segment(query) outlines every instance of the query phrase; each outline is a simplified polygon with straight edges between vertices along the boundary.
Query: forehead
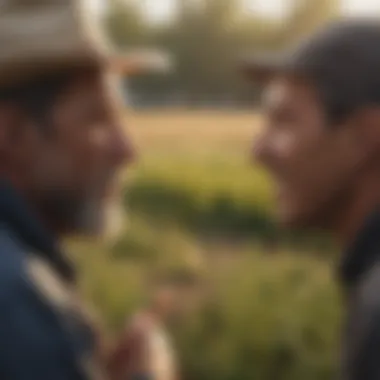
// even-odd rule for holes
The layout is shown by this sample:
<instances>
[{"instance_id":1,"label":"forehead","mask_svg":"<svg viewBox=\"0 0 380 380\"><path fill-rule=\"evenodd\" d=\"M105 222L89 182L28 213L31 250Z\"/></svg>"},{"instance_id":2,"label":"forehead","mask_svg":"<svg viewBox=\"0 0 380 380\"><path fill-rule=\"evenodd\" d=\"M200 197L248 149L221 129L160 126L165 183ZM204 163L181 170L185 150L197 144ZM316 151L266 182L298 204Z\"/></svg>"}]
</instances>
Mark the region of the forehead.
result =
<instances>
[{"instance_id":1,"label":"forehead","mask_svg":"<svg viewBox=\"0 0 380 380\"><path fill-rule=\"evenodd\" d=\"M279 76L272 79L265 88L263 96L263 106L269 110L281 107L295 107L295 106L306 109L318 105L318 100L316 92L312 85L307 82L307 81L291 77Z\"/></svg>"}]
</instances>

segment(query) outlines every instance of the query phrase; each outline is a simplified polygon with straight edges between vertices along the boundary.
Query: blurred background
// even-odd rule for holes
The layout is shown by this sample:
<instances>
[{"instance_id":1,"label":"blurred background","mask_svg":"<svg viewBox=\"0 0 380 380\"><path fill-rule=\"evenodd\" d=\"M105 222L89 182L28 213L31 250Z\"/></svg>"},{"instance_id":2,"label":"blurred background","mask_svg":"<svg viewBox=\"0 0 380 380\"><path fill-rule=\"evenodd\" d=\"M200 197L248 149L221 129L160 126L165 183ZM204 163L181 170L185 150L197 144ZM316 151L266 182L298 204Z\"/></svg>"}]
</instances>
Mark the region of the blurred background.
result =
<instances>
[{"instance_id":1,"label":"blurred background","mask_svg":"<svg viewBox=\"0 0 380 380\"><path fill-rule=\"evenodd\" d=\"M259 88L240 77L236 69L237 58L246 53L284 49L332 18L380 13L380 4L375 0L112 0L94 1L92 5L115 43L121 48L142 47L158 47L170 52L175 60L175 69L164 75L151 75L128 79L123 87L126 101L126 124L140 152L140 159L126 175L125 204L128 216L124 234L111 245L73 243L78 253L76 259L83 275L83 290L100 312L110 331L117 331L144 299L144 281L153 273L192 273L199 277L204 301L188 319L173 331L184 380L322 380L334 378L339 339L339 297L334 285L334 257L338 253L329 239L317 232L283 231L276 225L270 181L262 170L249 160L250 147L260 126Z\"/></svg>"}]
</instances>

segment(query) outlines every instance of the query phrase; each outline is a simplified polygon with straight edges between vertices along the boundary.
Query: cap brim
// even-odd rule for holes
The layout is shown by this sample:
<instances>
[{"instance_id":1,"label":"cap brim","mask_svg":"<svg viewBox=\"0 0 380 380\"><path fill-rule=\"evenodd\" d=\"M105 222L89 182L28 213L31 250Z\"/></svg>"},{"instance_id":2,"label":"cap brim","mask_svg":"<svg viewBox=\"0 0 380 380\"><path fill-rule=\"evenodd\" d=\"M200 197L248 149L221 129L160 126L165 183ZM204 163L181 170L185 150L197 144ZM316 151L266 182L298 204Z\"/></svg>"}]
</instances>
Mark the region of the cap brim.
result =
<instances>
[{"instance_id":1,"label":"cap brim","mask_svg":"<svg viewBox=\"0 0 380 380\"><path fill-rule=\"evenodd\" d=\"M0 81L0 86L5 87L10 87L31 81L43 79L45 77L70 70L85 69L97 69L110 71L122 76L131 76L147 74L163 74L171 72L173 68L173 61L169 55L161 51L153 50L136 50L124 53L100 54L83 55L82 57L65 56L61 57L35 60L34 62L25 60L21 62L6 66L2 66Z\"/></svg>"},{"instance_id":2,"label":"cap brim","mask_svg":"<svg viewBox=\"0 0 380 380\"><path fill-rule=\"evenodd\" d=\"M154 50L138 50L122 53L118 53L109 58L109 65L111 70L121 75L125 75L129 76L147 74L165 74L171 72L173 69L173 60L169 55L163 52Z\"/></svg>"},{"instance_id":3,"label":"cap brim","mask_svg":"<svg viewBox=\"0 0 380 380\"><path fill-rule=\"evenodd\" d=\"M287 70L290 66L286 54L264 53L266 54L256 54L244 57L239 60L239 71L248 79L253 81L262 82L266 82L272 78L276 75L282 72Z\"/></svg>"}]
</instances>

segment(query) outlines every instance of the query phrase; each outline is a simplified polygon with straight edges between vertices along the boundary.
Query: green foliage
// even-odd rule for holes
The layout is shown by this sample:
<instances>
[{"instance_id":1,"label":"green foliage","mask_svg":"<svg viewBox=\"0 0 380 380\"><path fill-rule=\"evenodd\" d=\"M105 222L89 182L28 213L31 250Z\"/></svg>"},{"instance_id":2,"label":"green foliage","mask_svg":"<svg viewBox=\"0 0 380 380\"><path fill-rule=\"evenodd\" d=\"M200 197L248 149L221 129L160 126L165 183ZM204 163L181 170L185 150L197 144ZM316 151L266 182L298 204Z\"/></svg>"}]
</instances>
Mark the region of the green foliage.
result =
<instances>
[{"instance_id":1,"label":"green foliage","mask_svg":"<svg viewBox=\"0 0 380 380\"><path fill-rule=\"evenodd\" d=\"M124 47L139 46L142 44L146 44L150 39L150 31L145 22L140 8L135 4L131 2L126 2L114 1L109 11L105 20L107 30L111 36L113 41L117 46Z\"/></svg>"},{"instance_id":2,"label":"green foliage","mask_svg":"<svg viewBox=\"0 0 380 380\"><path fill-rule=\"evenodd\" d=\"M214 270L214 285L216 290L213 294L213 300L204 310L202 315L179 334L181 352L183 352L185 371L191 379L219 379L226 380L251 379L280 380L325 379L334 378L334 365L339 316L337 305L337 296L328 276L324 264L310 259L302 259L284 255L281 259L270 260L259 256L241 260L228 266L228 271Z\"/></svg>"},{"instance_id":3,"label":"green foliage","mask_svg":"<svg viewBox=\"0 0 380 380\"><path fill-rule=\"evenodd\" d=\"M112 331L117 331L145 300L144 283L154 273L191 271L200 274L204 280L202 288L204 302L202 307L191 315L173 330L185 379L193 380L301 380L305 379L320 380L334 379L340 315L339 299L329 273L327 260L305 252L300 256L280 248L276 255L271 255L251 243L226 246L224 240L220 243L202 241L189 231L188 226L216 228L221 238L226 239L225 228L240 228L242 221L256 220L256 224L250 225L253 230L264 223L260 215L272 223L272 206L269 183L261 170L246 167L231 157L229 161L207 159L189 161L178 158L175 162L156 156L154 160L148 159L140 169L130 192L131 209L130 220L120 239L109 246L95 245L85 248L79 247L80 256L76 257L82 280L82 288L87 296L96 306ZM217 200L224 198L229 207L224 208L217 205ZM172 223L161 223L165 216ZM258 237L263 231L256 230ZM219 218L225 221L218 225Z\"/></svg>"},{"instance_id":4,"label":"green foliage","mask_svg":"<svg viewBox=\"0 0 380 380\"><path fill-rule=\"evenodd\" d=\"M205 235L211 235L235 237L242 237L259 240L265 242L283 243L295 245L320 247L329 251L329 242L325 237L315 233L306 233L302 231L285 231L281 229L276 220L271 183L266 175L259 167L255 168L231 157L227 160L221 158L213 157L197 161L179 157L175 159L160 157L153 160L147 160L140 166L137 176L127 191L126 202L133 212L145 218L166 225L176 224L200 236Z\"/></svg>"},{"instance_id":5,"label":"green foliage","mask_svg":"<svg viewBox=\"0 0 380 380\"><path fill-rule=\"evenodd\" d=\"M272 209L270 186L263 172L259 170L253 170L249 167L236 162L225 162L213 159L196 163L177 158L176 162L170 159L151 162L141 166L137 177L127 192L127 201L134 212L143 214L147 217L173 220L193 230L210 232L214 229L219 232L224 231L247 233L269 233L271 229L275 228L271 217Z\"/></svg>"},{"instance_id":6,"label":"green foliage","mask_svg":"<svg viewBox=\"0 0 380 380\"><path fill-rule=\"evenodd\" d=\"M279 41L287 45L297 42L302 38L308 35L325 23L336 17L338 13L338 8L339 2L330 0L293 0L294 4L293 10L284 24L282 32L279 36Z\"/></svg>"},{"instance_id":7,"label":"green foliage","mask_svg":"<svg viewBox=\"0 0 380 380\"><path fill-rule=\"evenodd\" d=\"M274 257L269 257L253 247L229 257L210 257L201 264L201 271L208 278L203 288L204 302L200 310L190 315L173 330L184 374L186 379L208 380L212 379L225 380L301 380L305 378L318 380L333 379L335 374L335 353L337 349L340 314L339 301L336 290L332 283L326 262L309 256L298 256L284 251ZM85 292L97 307L113 331L118 331L125 322L125 318L131 315L144 300L144 282L152 270L175 270L191 266L190 257L196 258L201 245L179 231L170 231L164 239L155 233L155 228L140 225L133 229L133 235L143 234L141 241L147 238L147 229L151 228L148 245L161 247L160 263L149 265L147 261L119 257L115 258L110 248L111 255L102 253L104 247L94 247L86 254L82 251L80 268ZM138 245L132 247L138 255ZM175 251L177 258L172 262ZM129 240L128 233L123 238Z\"/></svg>"},{"instance_id":8,"label":"green foliage","mask_svg":"<svg viewBox=\"0 0 380 380\"><path fill-rule=\"evenodd\" d=\"M321 249L307 235L295 233L293 238L303 245L302 254L284 244L285 235L279 230L275 221L271 182L259 167L251 166L238 158L244 146L238 138L231 149L233 135L227 134L227 145L222 138L216 143L212 134L205 143L212 153L199 150L198 135L196 131L191 157L181 152L179 141L174 139L164 146L145 134L151 154L144 156L125 195L130 218L119 240L107 245L95 243L88 246L73 242L83 291L96 307L112 332L118 331L146 299L146 280L155 273L198 273L202 278L203 305L173 330L183 373L183 380L326 380L336 378L336 357L340 315L339 298L329 272L329 259L313 254ZM262 240L275 241L275 252L268 252ZM160 134L168 135L163 126L158 126ZM249 136L240 138L244 142Z\"/></svg>"},{"instance_id":9,"label":"green foliage","mask_svg":"<svg viewBox=\"0 0 380 380\"><path fill-rule=\"evenodd\" d=\"M311 32L337 13L337 0L308 0L288 1L289 12L283 19L275 21L245 12L240 6L238 0L202 0L195 2L191 0L177 0L177 16L163 25L155 25L149 24L138 2L114 0L106 20L106 27L116 44L127 48L138 45L156 45L169 51L175 58L175 71L159 79L155 75L130 79L131 86L137 94L148 98L179 97L187 103L196 105L205 101L253 101L255 94L254 89L246 84L237 72L237 62L241 54L251 53L261 50L281 49L303 36Z\"/></svg>"}]
</instances>

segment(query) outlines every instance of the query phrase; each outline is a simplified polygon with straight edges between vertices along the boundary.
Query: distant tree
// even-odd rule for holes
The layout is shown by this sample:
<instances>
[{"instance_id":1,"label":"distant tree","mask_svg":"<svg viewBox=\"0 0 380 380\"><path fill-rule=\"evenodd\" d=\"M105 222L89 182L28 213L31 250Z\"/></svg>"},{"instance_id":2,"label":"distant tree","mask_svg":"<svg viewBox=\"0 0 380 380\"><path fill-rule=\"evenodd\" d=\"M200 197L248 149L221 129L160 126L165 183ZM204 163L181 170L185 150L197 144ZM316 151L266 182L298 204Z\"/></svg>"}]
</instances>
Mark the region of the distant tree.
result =
<instances>
[{"instance_id":1,"label":"distant tree","mask_svg":"<svg viewBox=\"0 0 380 380\"><path fill-rule=\"evenodd\" d=\"M106 26L117 45L124 47L155 45L169 51L175 59L175 69L170 75L160 76L147 76L131 79L130 83L136 91L154 97L162 96L166 93L187 98L189 102L219 100L222 96L238 100L242 94L245 100L247 93L250 100L252 87L244 83L237 73L237 59L241 53L260 50L276 50L294 43L299 39L310 33L325 22L337 15L339 0L283 0L289 2L289 11L282 19L276 20L245 12L241 6L241 0L177 0L175 17L165 25L150 25L139 0L110 0L110 6L105 18Z\"/></svg>"},{"instance_id":2,"label":"distant tree","mask_svg":"<svg viewBox=\"0 0 380 380\"><path fill-rule=\"evenodd\" d=\"M283 22L283 28L280 29L279 36L279 42L283 45L293 44L314 31L325 23L334 18L336 18L339 13L339 0L292 0L292 10Z\"/></svg>"},{"instance_id":3,"label":"distant tree","mask_svg":"<svg viewBox=\"0 0 380 380\"><path fill-rule=\"evenodd\" d=\"M236 36L235 29L238 12L237 2L233 0L199 0L195 2L178 0L178 16L173 24L170 45L177 59L177 82L182 91L194 99L199 99L205 96L217 97L227 92L232 91L235 75L232 63L236 58Z\"/></svg>"},{"instance_id":4,"label":"distant tree","mask_svg":"<svg viewBox=\"0 0 380 380\"><path fill-rule=\"evenodd\" d=\"M110 0L105 19L105 25L111 37L115 44L121 47L139 46L144 45L149 41L150 35L149 27L146 23L142 10L135 2L122 0Z\"/></svg>"}]
</instances>

